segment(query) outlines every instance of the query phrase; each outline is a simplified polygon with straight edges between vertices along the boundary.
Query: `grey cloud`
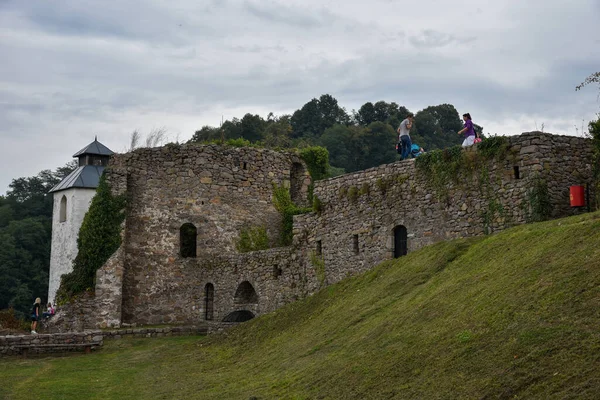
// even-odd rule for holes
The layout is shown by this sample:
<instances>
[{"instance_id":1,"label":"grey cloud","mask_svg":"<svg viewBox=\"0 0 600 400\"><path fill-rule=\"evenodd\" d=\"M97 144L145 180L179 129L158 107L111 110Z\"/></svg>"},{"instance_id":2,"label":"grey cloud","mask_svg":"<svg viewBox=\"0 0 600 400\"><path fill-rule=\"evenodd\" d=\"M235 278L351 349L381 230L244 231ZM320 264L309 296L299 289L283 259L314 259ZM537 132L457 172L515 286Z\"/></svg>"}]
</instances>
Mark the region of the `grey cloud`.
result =
<instances>
[{"instance_id":1,"label":"grey cloud","mask_svg":"<svg viewBox=\"0 0 600 400\"><path fill-rule=\"evenodd\" d=\"M311 9L310 7L302 8L292 7L274 2L261 0L260 2L244 1L244 9L253 16L273 24L279 24L290 25L305 28L317 28L322 26L327 23L332 23L336 18L332 13L325 9Z\"/></svg>"},{"instance_id":2,"label":"grey cloud","mask_svg":"<svg viewBox=\"0 0 600 400\"><path fill-rule=\"evenodd\" d=\"M25 2L10 2L9 9L18 14L20 18L24 19L46 32L65 36L114 38L159 43L169 43L173 45L182 45L188 43L186 36L192 28L195 34L201 34L208 37L215 36L215 30L208 25L191 23L187 16L173 13L168 9L155 8L150 1L129 0L125 3L117 2L103 2L93 3L75 0L63 0L60 6L53 2L34 0Z\"/></svg>"},{"instance_id":3,"label":"grey cloud","mask_svg":"<svg viewBox=\"0 0 600 400\"><path fill-rule=\"evenodd\" d=\"M318 95L330 92L348 111L370 101L395 101L415 111L432 104L451 103L481 120L492 121L498 126L512 118L534 116L539 123L553 121L558 127L570 127L569 119L590 118L599 108L596 86L577 93L573 87L598 68L598 54L590 51L597 37L590 34L595 8L564 10L581 21L581 29L554 32L552 12L538 22L537 12L515 0L508 1L502 7L512 10L508 20L487 10L478 19L493 14L498 24L489 23L489 29L469 29L466 37L443 25L447 9L436 14L418 9L432 4L417 4L405 13L424 17L398 22L392 3L340 1L329 10L319 1L306 0L301 6L287 2L229 1L178 2L176 7L155 1L110 2L51 1L11 1L9 7L0 7L0 89L0 140L7 145L0 149L0 194L12 177L31 175L69 160L72 152L85 145L92 133L99 133L108 146L120 151L132 129L167 125L186 139L203 124L216 124L222 113L227 118L240 117L246 112L291 112ZM18 163L34 142L38 149L31 159L35 164ZM77 148L60 153L70 143L78 143ZM511 22L511 31L502 30L501 24Z\"/></svg>"},{"instance_id":4,"label":"grey cloud","mask_svg":"<svg viewBox=\"0 0 600 400\"><path fill-rule=\"evenodd\" d=\"M263 53L267 52L286 53L288 52L285 47L280 45L272 46L263 46L254 44L252 45L245 45L247 46L242 45L228 46L227 48L234 52L241 53Z\"/></svg>"},{"instance_id":5,"label":"grey cloud","mask_svg":"<svg viewBox=\"0 0 600 400\"><path fill-rule=\"evenodd\" d=\"M466 44L472 42L477 39L474 37L466 37L460 38L453 35L429 29L427 29L422 31L419 35L414 35L409 37L409 42L414 46L418 48L435 48L444 47L455 43Z\"/></svg>"}]
</instances>

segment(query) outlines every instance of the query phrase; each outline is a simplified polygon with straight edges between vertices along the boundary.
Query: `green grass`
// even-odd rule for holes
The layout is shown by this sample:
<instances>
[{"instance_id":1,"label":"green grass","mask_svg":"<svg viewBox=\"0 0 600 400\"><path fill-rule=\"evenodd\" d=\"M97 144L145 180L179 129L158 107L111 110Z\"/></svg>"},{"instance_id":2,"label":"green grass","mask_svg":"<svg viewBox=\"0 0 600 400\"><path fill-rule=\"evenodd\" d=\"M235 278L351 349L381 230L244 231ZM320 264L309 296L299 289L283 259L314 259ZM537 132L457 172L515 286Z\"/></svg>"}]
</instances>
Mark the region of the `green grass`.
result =
<instances>
[{"instance_id":1,"label":"green grass","mask_svg":"<svg viewBox=\"0 0 600 400\"><path fill-rule=\"evenodd\" d=\"M39 398L50 399L169 399L176 398L209 399L322 399L389 399L596 399L600 390L600 213L582 216L517 227L495 235L436 244L397 260L386 262L365 274L328 287L316 295L230 330L226 336L107 340L103 349L94 354L32 359L0 358L0 397L11 399Z\"/></svg>"}]
</instances>

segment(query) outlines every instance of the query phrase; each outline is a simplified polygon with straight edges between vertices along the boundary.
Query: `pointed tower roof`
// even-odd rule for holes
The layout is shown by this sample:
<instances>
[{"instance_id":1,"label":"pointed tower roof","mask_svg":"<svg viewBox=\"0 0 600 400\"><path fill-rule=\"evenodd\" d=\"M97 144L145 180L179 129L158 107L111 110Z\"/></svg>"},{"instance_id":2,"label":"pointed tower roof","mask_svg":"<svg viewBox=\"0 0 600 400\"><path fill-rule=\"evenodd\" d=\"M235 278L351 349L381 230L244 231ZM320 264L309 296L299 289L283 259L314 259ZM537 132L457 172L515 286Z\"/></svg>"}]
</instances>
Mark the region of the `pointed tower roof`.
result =
<instances>
[{"instance_id":1,"label":"pointed tower roof","mask_svg":"<svg viewBox=\"0 0 600 400\"><path fill-rule=\"evenodd\" d=\"M92 155L111 156L115 153L109 149L101 143L97 141L97 136L94 141L73 155L73 157L77 157L88 154Z\"/></svg>"},{"instance_id":2,"label":"pointed tower roof","mask_svg":"<svg viewBox=\"0 0 600 400\"><path fill-rule=\"evenodd\" d=\"M99 183L99 180L109 160L109 157L115 153L98 141L96 136L94 141L72 156L79 158L79 166L58 184L50 190L50 193L73 188L96 189Z\"/></svg>"}]
</instances>

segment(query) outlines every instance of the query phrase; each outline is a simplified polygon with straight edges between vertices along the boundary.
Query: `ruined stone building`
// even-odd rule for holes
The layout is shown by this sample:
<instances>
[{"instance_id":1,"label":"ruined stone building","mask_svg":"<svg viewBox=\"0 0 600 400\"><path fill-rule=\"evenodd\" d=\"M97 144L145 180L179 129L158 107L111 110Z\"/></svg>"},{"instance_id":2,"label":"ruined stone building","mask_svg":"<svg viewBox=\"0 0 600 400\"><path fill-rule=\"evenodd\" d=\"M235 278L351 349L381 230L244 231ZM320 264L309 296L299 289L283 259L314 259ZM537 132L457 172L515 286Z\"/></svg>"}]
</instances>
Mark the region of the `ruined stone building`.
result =
<instances>
[{"instance_id":1,"label":"ruined stone building","mask_svg":"<svg viewBox=\"0 0 600 400\"><path fill-rule=\"evenodd\" d=\"M276 246L281 228L281 216L273 205L273 184L288 187L295 202L306 205L311 181L305 164L297 155L256 148L236 148L213 145L171 145L113 155L106 173L114 194L127 194L128 203L121 247L97 273L95 293L63 308L62 324L69 329L137 324L188 324L206 321L242 320L273 311L285 304L314 293L324 286L369 269L382 261L403 255L437 241L486 234L526 222L530 218L535 185L543 181L552 218L583 212L569 206L569 186L587 184L591 179L591 143L587 139L532 132L508 138L508 156L501 159L490 159L484 167L466 174L444 187L437 186L416 169L414 160L402 161L315 182L314 195L318 204L315 211L294 217L293 245L246 253L238 253L235 243L243 227L266 226L272 246Z\"/></svg>"}]
</instances>

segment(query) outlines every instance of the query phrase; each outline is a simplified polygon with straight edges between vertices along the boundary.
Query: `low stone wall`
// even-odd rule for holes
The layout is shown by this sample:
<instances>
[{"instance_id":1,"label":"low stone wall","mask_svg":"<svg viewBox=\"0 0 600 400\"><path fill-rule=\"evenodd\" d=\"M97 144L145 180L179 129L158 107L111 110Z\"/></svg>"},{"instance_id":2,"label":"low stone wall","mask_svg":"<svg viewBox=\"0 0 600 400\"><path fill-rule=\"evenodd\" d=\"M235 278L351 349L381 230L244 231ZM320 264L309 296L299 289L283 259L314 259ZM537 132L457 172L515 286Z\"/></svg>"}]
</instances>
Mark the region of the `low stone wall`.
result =
<instances>
[{"instance_id":1,"label":"low stone wall","mask_svg":"<svg viewBox=\"0 0 600 400\"><path fill-rule=\"evenodd\" d=\"M174 327L151 328L138 328L118 329L101 332L105 339L119 339L131 337L138 338L164 337L177 336L207 335L208 331L208 326L172 326Z\"/></svg>"},{"instance_id":2,"label":"low stone wall","mask_svg":"<svg viewBox=\"0 0 600 400\"><path fill-rule=\"evenodd\" d=\"M93 331L89 331L73 333L46 334L13 336L0 336L0 356L20 354L23 346L29 347L27 352L36 354L45 353L74 351L81 350L82 346L65 347L65 345L88 344L95 346L101 346L103 341L103 332L98 330Z\"/></svg>"},{"instance_id":3,"label":"low stone wall","mask_svg":"<svg viewBox=\"0 0 600 400\"><path fill-rule=\"evenodd\" d=\"M0 336L0 356L6 356L20 354L22 347L29 347L28 353L43 353L76 351L85 347L83 346L76 346L68 347L64 345L80 345L89 344L93 347L102 346L104 339L141 338L202 335L209 333L209 325L203 325L201 326L177 326L157 328L133 328L109 330L104 331L100 330L95 330L80 332L28 335L16 335ZM220 332L225 328L236 324L219 323L212 326L212 332Z\"/></svg>"}]
</instances>

